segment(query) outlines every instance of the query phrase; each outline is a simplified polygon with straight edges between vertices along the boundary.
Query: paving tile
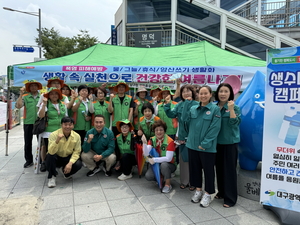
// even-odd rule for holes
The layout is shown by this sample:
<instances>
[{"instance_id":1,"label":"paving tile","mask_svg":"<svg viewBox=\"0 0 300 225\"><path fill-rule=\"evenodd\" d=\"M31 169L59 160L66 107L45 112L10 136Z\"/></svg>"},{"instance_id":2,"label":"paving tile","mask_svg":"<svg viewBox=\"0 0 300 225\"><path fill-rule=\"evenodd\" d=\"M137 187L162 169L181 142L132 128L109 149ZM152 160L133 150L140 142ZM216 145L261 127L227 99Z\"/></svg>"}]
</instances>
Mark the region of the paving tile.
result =
<instances>
[{"instance_id":1,"label":"paving tile","mask_svg":"<svg viewBox=\"0 0 300 225\"><path fill-rule=\"evenodd\" d=\"M170 208L163 209L148 211L148 212L157 225L161 225L172 224L172 225L179 224L183 225L184 224L193 224L193 222L176 207L174 207Z\"/></svg>"},{"instance_id":2,"label":"paving tile","mask_svg":"<svg viewBox=\"0 0 300 225\"><path fill-rule=\"evenodd\" d=\"M74 192L91 191L95 191L100 189L98 188L101 188L99 181L96 177L89 177L92 179L85 181L79 179L73 178L73 190Z\"/></svg>"},{"instance_id":3,"label":"paving tile","mask_svg":"<svg viewBox=\"0 0 300 225\"><path fill-rule=\"evenodd\" d=\"M147 210L153 210L172 207L176 206L166 197L166 195L161 193L161 194L145 196L139 197L139 200L145 208Z\"/></svg>"},{"instance_id":4,"label":"paving tile","mask_svg":"<svg viewBox=\"0 0 300 225\"><path fill-rule=\"evenodd\" d=\"M65 208L53 209L40 211L40 223L41 225L68 224L73 224L75 223L74 218L74 211L73 207L63 207Z\"/></svg>"},{"instance_id":5,"label":"paving tile","mask_svg":"<svg viewBox=\"0 0 300 225\"><path fill-rule=\"evenodd\" d=\"M63 195L59 195L47 196L42 198L43 202L41 206L41 210L46 210L60 208L64 208L68 207L73 206L73 195L71 194L61 194Z\"/></svg>"},{"instance_id":6,"label":"paving tile","mask_svg":"<svg viewBox=\"0 0 300 225\"><path fill-rule=\"evenodd\" d=\"M60 182L58 179L56 183L57 186L54 188L48 188L48 179L47 179L44 186L42 193L42 196L45 197L45 196L58 195L64 194L73 193L72 182L71 180L68 180L68 182Z\"/></svg>"},{"instance_id":7,"label":"paving tile","mask_svg":"<svg viewBox=\"0 0 300 225\"><path fill-rule=\"evenodd\" d=\"M239 196L237 201L237 205L238 204L243 207L247 210L251 212L254 211L260 210L264 208L263 207L259 202L252 200Z\"/></svg>"},{"instance_id":8,"label":"paving tile","mask_svg":"<svg viewBox=\"0 0 300 225\"><path fill-rule=\"evenodd\" d=\"M19 179L19 176L17 175L11 175L11 174L7 176L0 176L0 179L1 189L10 189L14 188Z\"/></svg>"},{"instance_id":9,"label":"paving tile","mask_svg":"<svg viewBox=\"0 0 300 225\"><path fill-rule=\"evenodd\" d=\"M224 218L220 219L219 219L207 221L198 223L195 224L198 225L217 225L215 224L220 225L231 225L233 224L226 219Z\"/></svg>"},{"instance_id":10,"label":"paving tile","mask_svg":"<svg viewBox=\"0 0 300 225\"><path fill-rule=\"evenodd\" d=\"M209 207L206 208L200 207L199 203L193 203L191 201L189 205L185 205L179 206L179 209L191 220L195 223L213 220L213 219L217 219L222 218L222 216L216 212L216 211Z\"/></svg>"},{"instance_id":11,"label":"paving tile","mask_svg":"<svg viewBox=\"0 0 300 225\"><path fill-rule=\"evenodd\" d=\"M240 214L246 213L249 211L239 205L238 204L233 207L227 208L223 207L223 203L224 202L220 201L213 200L213 202L209 206L221 215L226 218L226 217L235 215Z\"/></svg>"},{"instance_id":12,"label":"paving tile","mask_svg":"<svg viewBox=\"0 0 300 225\"><path fill-rule=\"evenodd\" d=\"M155 225L155 223L152 219L147 212L139 212L141 213L137 213L128 215L126 215L114 217L117 225L142 225L140 224L147 225Z\"/></svg>"},{"instance_id":13,"label":"paving tile","mask_svg":"<svg viewBox=\"0 0 300 225\"><path fill-rule=\"evenodd\" d=\"M181 190L183 189L177 189L172 192L166 195L172 202L178 206L185 205L190 205L191 203L191 197L193 196L194 192L192 192L187 189Z\"/></svg>"},{"instance_id":14,"label":"paving tile","mask_svg":"<svg viewBox=\"0 0 300 225\"><path fill-rule=\"evenodd\" d=\"M18 181L16 185L15 184L15 188L27 188L37 186L44 186L46 179L46 177L35 177L31 178L21 177Z\"/></svg>"},{"instance_id":15,"label":"paving tile","mask_svg":"<svg viewBox=\"0 0 300 225\"><path fill-rule=\"evenodd\" d=\"M226 217L226 219L232 223L233 224L251 225L269 225L269 223L260 218L256 216L251 213L243 213L238 215Z\"/></svg>"},{"instance_id":16,"label":"paving tile","mask_svg":"<svg viewBox=\"0 0 300 225\"><path fill-rule=\"evenodd\" d=\"M253 212L252 213L256 216L271 224L276 225L280 224L279 218L278 217L273 211L265 209L263 209Z\"/></svg>"},{"instance_id":17,"label":"paving tile","mask_svg":"<svg viewBox=\"0 0 300 225\"><path fill-rule=\"evenodd\" d=\"M38 187L22 188L16 188L12 190L9 196L9 198L18 198L26 196L34 196L38 198L39 196L40 198L43 188L44 187L39 186Z\"/></svg>"},{"instance_id":18,"label":"paving tile","mask_svg":"<svg viewBox=\"0 0 300 225\"><path fill-rule=\"evenodd\" d=\"M113 216L117 216L129 214L133 214L138 212L142 212L146 210L144 208L137 198L125 198L127 199L123 199L108 201L109 206L113 215Z\"/></svg>"},{"instance_id":19,"label":"paving tile","mask_svg":"<svg viewBox=\"0 0 300 225\"><path fill-rule=\"evenodd\" d=\"M103 191L105 195L107 200L114 200L119 199L130 198L135 197L134 193L131 190L127 185L120 185L122 186L111 188L107 188L103 189Z\"/></svg>"},{"instance_id":20,"label":"paving tile","mask_svg":"<svg viewBox=\"0 0 300 225\"><path fill-rule=\"evenodd\" d=\"M130 186L130 187L136 196L139 197L144 196L157 194L161 193L161 191L158 187L154 182L149 182L148 180L148 183L144 183L139 185L134 185Z\"/></svg>"},{"instance_id":21,"label":"paving tile","mask_svg":"<svg viewBox=\"0 0 300 225\"><path fill-rule=\"evenodd\" d=\"M3 200L7 198L11 192L11 189L2 189L1 187L0 194L0 200Z\"/></svg>"},{"instance_id":22,"label":"paving tile","mask_svg":"<svg viewBox=\"0 0 300 225\"><path fill-rule=\"evenodd\" d=\"M144 176L143 175L140 179L138 175L139 174L133 174L133 177L131 179L127 179L125 182L129 185L136 185L147 184L150 182L146 180Z\"/></svg>"},{"instance_id":23,"label":"paving tile","mask_svg":"<svg viewBox=\"0 0 300 225\"><path fill-rule=\"evenodd\" d=\"M106 219L94 220L96 221L83 222L79 223L82 225L114 225L116 224L114 219L112 218L104 218Z\"/></svg>"},{"instance_id":24,"label":"paving tile","mask_svg":"<svg viewBox=\"0 0 300 225\"><path fill-rule=\"evenodd\" d=\"M76 223L80 223L86 221L84 222L92 221L105 218L111 218L112 216L108 205L107 202L102 202L98 203L94 203L90 204L82 205L75 206L75 217Z\"/></svg>"},{"instance_id":25,"label":"paving tile","mask_svg":"<svg viewBox=\"0 0 300 225\"><path fill-rule=\"evenodd\" d=\"M125 181L121 181L117 179L117 176L107 177L103 175L99 175L99 181L102 188L115 188L121 186L127 186L126 182Z\"/></svg>"},{"instance_id":26,"label":"paving tile","mask_svg":"<svg viewBox=\"0 0 300 225\"><path fill-rule=\"evenodd\" d=\"M90 191L78 192L74 192L74 204L77 205L82 205L91 203L95 203L99 202L106 201L104 194L102 190L103 189L100 189L96 191Z\"/></svg>"}]
</instances>

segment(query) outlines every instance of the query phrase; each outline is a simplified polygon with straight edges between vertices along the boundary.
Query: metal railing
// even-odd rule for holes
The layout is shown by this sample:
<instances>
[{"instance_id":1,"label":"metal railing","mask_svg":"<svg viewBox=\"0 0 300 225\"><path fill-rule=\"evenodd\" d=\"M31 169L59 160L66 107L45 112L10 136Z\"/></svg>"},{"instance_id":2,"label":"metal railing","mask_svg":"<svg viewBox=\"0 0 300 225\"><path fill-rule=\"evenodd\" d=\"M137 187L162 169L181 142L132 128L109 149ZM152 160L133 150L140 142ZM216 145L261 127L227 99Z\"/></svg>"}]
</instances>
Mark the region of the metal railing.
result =
<instances>
[{"instance_id":1,"label":"metal railing","mask_svg":"<svg viewBox=\"0 0 300 225\"><path fill-rule=\"evenodd\" d=\"M242 17L256 22L260 21L260 26L261 25L269 28L288 27L296 27L300 26L300 0L296 0L269 2L261 1L261 7L258 0L251 0L246 3L242 5L231 11L233 13ZM259 10L258 11L259 6L261 9L261 15L258 14ZM260 19L259 21L259 17L260 15Z\"/></svg>"}]
</instances>

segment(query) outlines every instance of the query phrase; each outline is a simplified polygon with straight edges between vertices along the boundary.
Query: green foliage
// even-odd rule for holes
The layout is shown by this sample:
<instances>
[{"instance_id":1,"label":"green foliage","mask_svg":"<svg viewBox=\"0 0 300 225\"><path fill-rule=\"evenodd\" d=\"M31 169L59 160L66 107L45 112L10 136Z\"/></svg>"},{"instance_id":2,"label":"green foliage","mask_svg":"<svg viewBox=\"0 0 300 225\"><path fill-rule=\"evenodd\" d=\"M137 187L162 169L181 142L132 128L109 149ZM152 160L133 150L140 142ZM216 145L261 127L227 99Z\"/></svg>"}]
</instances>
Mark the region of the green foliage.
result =
<instances>
[{"instance_id":1,"label":"green foliage","mask_svg":"<svg viewBox=\"0 0 300 225\"><path fill-rule=\"evenodd\" d=\"M51 59L64 56L78 52L88 48L98 43L99 42L97 38L98 37L91 37L88 32L89 31L84 30L80 30L80 33L75 36L71 38L67 37L62 37L59 32L60 31L56 30L52 27L51 29L46 28L42 28L41 35L41 39L44 57L48 59ZM36 43L38 43L40 39L36 38L35 39Z\"/></svg>"}]
</instances>

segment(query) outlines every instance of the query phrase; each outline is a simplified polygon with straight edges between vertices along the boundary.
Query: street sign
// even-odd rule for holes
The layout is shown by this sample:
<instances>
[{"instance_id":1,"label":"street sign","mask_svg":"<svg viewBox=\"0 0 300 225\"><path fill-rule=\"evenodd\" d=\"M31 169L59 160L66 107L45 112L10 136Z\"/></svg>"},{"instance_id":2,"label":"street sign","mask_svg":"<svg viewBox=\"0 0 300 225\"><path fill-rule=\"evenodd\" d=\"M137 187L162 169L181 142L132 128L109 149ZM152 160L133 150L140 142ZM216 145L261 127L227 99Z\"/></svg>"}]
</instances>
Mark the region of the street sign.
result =
<instances>
[{"instance_id":1,"label":"street sign","mask_svg":"<svg viewBox=\"0 0 300 225\"><path fill-rule=\"evenodd\" d=\"M32 47L17 46L14 46L13 48L13 52L28 52L33 53L34 52L34 48Z\"/></svg>"}]
</instances>

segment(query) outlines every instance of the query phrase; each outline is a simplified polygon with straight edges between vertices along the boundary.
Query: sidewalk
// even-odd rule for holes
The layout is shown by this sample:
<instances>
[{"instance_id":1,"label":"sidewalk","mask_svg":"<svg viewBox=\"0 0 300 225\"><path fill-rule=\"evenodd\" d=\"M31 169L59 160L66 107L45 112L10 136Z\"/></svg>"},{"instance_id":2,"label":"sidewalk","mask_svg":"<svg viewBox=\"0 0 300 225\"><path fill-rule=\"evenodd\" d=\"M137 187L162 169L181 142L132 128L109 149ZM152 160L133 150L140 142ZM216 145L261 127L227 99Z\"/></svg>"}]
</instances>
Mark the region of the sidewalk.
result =
<instances>
[{"instance_id":1,"label":"sidewalk","mask_svg":"<svg viewBox=\"0 0 300 225\"><path fill-rule=\"evenodd\" d=\"M126 224L130 225L139 224L193 224L210 225L249 224L280 224L279 220L273 212L266 210L257 202L240 197L236 206L228 209L223 207L222 200L214 200L208 208L202 208L197 204L191 203L191 197L193 193L186 189L182 190L179 187L179 179L178 174L172 181L173 191L168 194L162 194L154 183L146 181L144 177L138 178L137 173L133 173L133 178L125 181L117 181L117 174L113 173L112 177L106 177L102 171L93 177L86 177L87 169L83 168L70 180L65 180L60 173L57 178L57 186L51 189L47 187L47 173L34 174L33 167L24 169L23 144L23 126L20 125L9 131L9 155L5 157L5 144L6 132L1 130L0 135L0 224L47 224L51 225L72 224L90 225L103 224L107 225L118 224ZM36 139L34 139L34 154L36 146Z\"/></svg>"}]
</instances>

